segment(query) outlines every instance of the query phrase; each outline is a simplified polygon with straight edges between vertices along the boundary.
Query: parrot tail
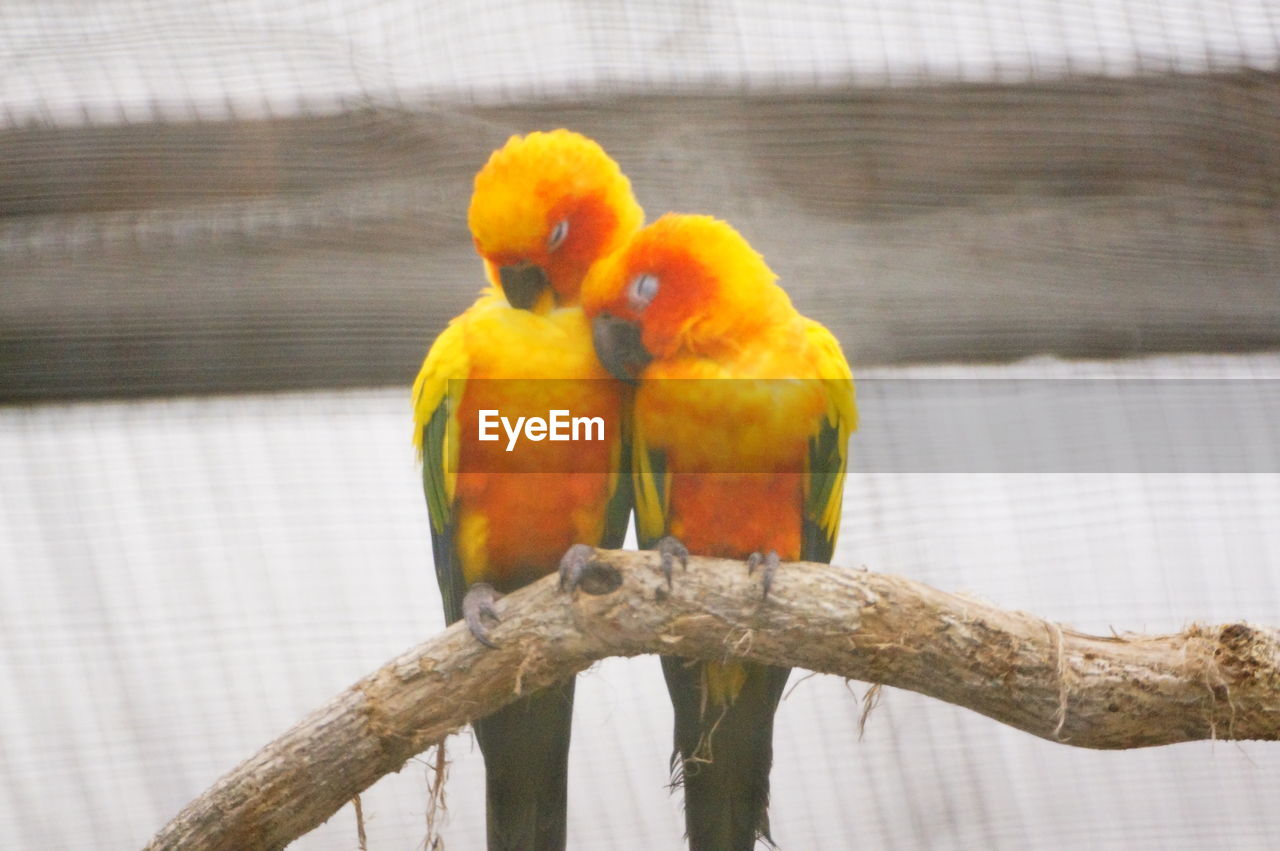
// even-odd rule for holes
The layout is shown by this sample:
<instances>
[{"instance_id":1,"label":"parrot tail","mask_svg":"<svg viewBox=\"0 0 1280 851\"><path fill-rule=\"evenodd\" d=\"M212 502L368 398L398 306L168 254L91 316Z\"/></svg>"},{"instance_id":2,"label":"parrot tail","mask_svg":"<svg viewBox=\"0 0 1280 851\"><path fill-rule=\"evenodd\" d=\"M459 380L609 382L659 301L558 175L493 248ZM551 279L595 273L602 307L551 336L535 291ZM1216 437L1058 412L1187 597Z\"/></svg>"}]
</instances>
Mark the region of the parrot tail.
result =
<instances>
[{"instance_id":1,"label":"parrot tail","mask_svg":"<svg viewBox=\"0 0 1280 851\"><path fill-rule=\"evenodd\" d=\"M486 767L488 851L513 851L517 849L537 851L563 851L566 844L567 766L575 680L571 680L520 699L492 715L473 722Z\"/></svg>"},{"instance_id":2,"label":"parrot tail","mask_svg":"<svg viewBox=\"0 0 1280 851\"><path fill-rule=\"evenodd\" d=\"M751 851L759 837L770 842L767 811L772 750L773 718L791 669L748 663L723 666L663 656L662 663L675 714L676 773L684 788L686 828L690 851ZM734 680L734 694L722 704L708 697L708 675Z\"/></svg>"}]
</instances>

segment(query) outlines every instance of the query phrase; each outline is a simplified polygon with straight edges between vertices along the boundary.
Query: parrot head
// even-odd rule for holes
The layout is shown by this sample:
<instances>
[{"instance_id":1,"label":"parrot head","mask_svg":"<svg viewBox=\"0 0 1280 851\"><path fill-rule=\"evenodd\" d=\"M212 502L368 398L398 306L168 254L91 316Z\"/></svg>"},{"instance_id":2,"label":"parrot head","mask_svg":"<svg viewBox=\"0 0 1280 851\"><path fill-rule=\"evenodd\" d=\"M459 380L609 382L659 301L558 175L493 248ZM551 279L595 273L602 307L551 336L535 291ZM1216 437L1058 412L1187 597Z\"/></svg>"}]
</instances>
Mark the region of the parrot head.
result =
<instances>
[{"instance_id":1,"label":"parrot head","mask_svg":"<svg viewBox=\"0 0 1280 851\"><path fill-rule=\"evenodd\" d=\"M724 222L708 216L668 214L636 233L624 248L597 266L583 288L583 307L592 321L593 341L600 361L616 378L635 383L650 362L684 356L715 358L721 353L749 348L768 327L793 311L790 300L763 259L736 230Z\"/></svg>"},{"instance_id":2,"label":"parrot head","mask_svg":"<svg viewBox=\"0 0 1280 851\"><path fill-rule=\"evenodd\" d=\"M490 281L500 287L512 307L542 312L557 306L577 305L584 277L597 260L620 247L643 223L643 212L632 192L630 182L617 165L597 143L577 133L562 129L511 137L504 146L495 151L476 177L467 219L476 248L484 261Z\"/></svg>"}]
</instances>

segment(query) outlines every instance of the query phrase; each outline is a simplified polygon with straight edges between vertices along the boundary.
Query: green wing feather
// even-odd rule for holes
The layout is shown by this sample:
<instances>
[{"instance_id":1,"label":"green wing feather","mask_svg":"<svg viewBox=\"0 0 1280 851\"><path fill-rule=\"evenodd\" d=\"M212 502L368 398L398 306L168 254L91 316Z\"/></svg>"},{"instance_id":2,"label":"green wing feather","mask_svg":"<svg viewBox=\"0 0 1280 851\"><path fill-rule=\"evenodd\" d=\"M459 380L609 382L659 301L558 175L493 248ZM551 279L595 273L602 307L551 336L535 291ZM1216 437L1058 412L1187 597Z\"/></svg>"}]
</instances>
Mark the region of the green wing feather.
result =
<instances>
[{"instance_id":1,"label":"green wing feather","mask_svg":"<svg viewBox=\"0 0 1280 851\"><path fill-rule=\"evenodd\" d=\"M634 504L631 465L632 451L631 418L632 396L628 393L619 419L622 425L622 430L615 448L615 455L610 473L612 480L610 484L611 492L606 511L603 533L599 546L609 549L618 549L622 547Z\"/></svg>"},{"instance_id":2,"label":"green wing feather","mask_svg":"<svg viewBox=\"0 0 1280 851\"><path fill-rule=\"evenodd\" d=\"M454 513L454 490L458 443L457 402L461 396L469 366L462 325L455 321L445 329L431 347L414 386L415 441L421 457L423 486L430 518L433 557L447 623L452 623L462 617L462 600L466 589L454 547L455 522Z\"/></svg>"},{"instance_id":3,"label":"green wing feather","mask_svg":"<svg viewBox=\"0 0 1280 851\"><path fill-rule=\"evenodd\" d=\"M670 480L665 453L661 450L647 445L639 429L636 428L631 442L633 470L632 481L634 490L637 542L641 549L651 549L667 532L668 499Z\"/></svg>"},{"instance_id":4,"label":"green wing feather","mask_svg":"<svg viewBox=\"0 0 1280 851\"><path fill-rule=\"evenodd\" d=\"M819 354L821 379L827 398L827 409L817 431L809 438L801 558L808 561L829 562L833 556L841 518L844 479L847 468L849 437L858 425L854 386L850 369L836 340L825 327L811 320L807 332Z\"/></svg>"}]
</instances>

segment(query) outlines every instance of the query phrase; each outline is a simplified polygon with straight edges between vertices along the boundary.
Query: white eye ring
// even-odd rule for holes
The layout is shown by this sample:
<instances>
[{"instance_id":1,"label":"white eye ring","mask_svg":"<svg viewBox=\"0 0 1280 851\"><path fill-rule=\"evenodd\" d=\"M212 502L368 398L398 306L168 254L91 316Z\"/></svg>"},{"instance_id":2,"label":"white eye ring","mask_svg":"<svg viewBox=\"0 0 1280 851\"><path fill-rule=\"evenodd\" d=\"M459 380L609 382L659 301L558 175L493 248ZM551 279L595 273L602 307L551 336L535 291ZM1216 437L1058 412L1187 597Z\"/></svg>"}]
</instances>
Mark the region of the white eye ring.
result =
<instances>
[{"instance_id":1,"label":"white eye ring","mask_svg":"<svg viewBox=\"0 0 1280 851\"><path fill-rule=\"evenodd\" d=\"M562 244L568 233L569 229L569 224L566 218L557 223L552 230L548 238L547 245L549 251L554 251Z\"/></svg>"},{"instance_id":2,"label":"white eye ring","mask_svg":"<svg viewBox=\"0 0 1280 851\"><path fill-rule=\"evenodd\" d=\"M643 311L651 303L658 292L660 285L659 279L654 275L646 273L634 278L628 287L628 299L630 307L637 312Z\"/></svg>"}]
</instances>

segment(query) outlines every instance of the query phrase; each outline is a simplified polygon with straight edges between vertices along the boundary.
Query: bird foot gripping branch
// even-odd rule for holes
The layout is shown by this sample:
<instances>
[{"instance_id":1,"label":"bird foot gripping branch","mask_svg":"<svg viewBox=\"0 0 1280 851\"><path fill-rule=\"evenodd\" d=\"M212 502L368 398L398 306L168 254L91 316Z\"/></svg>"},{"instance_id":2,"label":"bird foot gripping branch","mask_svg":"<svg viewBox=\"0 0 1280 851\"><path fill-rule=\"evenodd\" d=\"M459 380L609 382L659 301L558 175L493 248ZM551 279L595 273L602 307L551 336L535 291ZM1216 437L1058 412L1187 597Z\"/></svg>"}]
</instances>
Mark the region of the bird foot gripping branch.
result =
<instances>
[{"instance_id":1,"label":"bird foot gripping branch","mask_svg":"<svg viewBox=\"0 0 1280 851\"><path fill-rule=\"evenodd\" d=\"M595 560L596 551L594 547L584 544L574 544L563 556L559 565L559 587L561 591L572 593L580 588L587 593L595 595L608 593L620 586L621 578L617 571L610 568L606 569L601 563Z\"/></svg>"},{"instance_id":2,"label":"bird foot gripping branch","mask_svg":"<svg viewBox=\"0 0 1280 851\"><path fill-rule=\"evenodd\" d=\"M596 558L597 549L587 544L574 544L561 558L558 570L560 591L571 593L580 590L592 596L599 596L611 593L621 587L624 578L616 568ZM463 618L472 636L486 647L496 649L499 645L492 639L487 623L501 623L495 604L502 596L490 584L481 582L471 585L462 601ZM673 562L678 559L687 570L688 551L677 539L668 537L663 539L656 548L662 555L661 569L670 586Z\"/></svg>"},{"instance_id":3,"label":"bird foot gripping branch","mask_svg":"<svg viewBox=\"0 0 1280 851\"><path fill-rule=\"evenodd\" d=\"M660 555L662 571L669 590L672 586L672 576L675 561L679 560L683 569L687 570L689 551L682 542L673 536L666 536L659 540L654 548Z\"/></svg>"},{"instance_id":4,"label":"bird foot gripping branch","mask_svg":"<svg viewBox=\"0 0 1280 851\"><path fill-rule=\"evenodd\" d=\"M766 554L756 551L750 554L747 561L748 575L753 575L756 568L763 564L762 583L762 599L767 599L771 589L775 573L780 564L780 558L776 550L771 550Z\"/></svg>"},{"instance_id":5,"label":"bird foot gripping branch","mask_svg":"<svg viewBox=\"0 0 1280 851\"><path fill-rule=\"evenodd\" d=\"M496 648L497 644L493 641L485 624L486 619L496 624L501 620L494 605L501 596L489 583L474 583L467 591L462 602L463 617L472 635L481 643L490 648Z\"/></svg>"},{"instance_id":6,"label":"bird foot gripping branch","mask_svg":"<svg viewBox=\"0 0 1280 851\"><path fill-rule=\"evenodd\" d=\"M560 561L559 570L559 586L562 591L572 592L580 588L590 594L599 595L610 593L619 587L622 580L616 569L594 560L596 549L586 544L576 544L567 551ZM660 555L660 567L668 588L672 587L674 567L677 560L686 571L688 566L689 551L676 537L666 536L657 542L652 550ZM777 554L771 554L776 564Z\"/></svg>"},{"instance_id":7,"label":"bird foot gripping branch","mask_svg":"<svg viewBox=\"0 0 1280 851\"><path fill-rule=\"evenodd\" d=\"M570 593L579 589L591 595L601 595L611 593L620 587L623 580L617 569L595 559L596 549L586 544L575 544L562 557L559 567L559 588Z\"/></svg>"}]
</instances>

